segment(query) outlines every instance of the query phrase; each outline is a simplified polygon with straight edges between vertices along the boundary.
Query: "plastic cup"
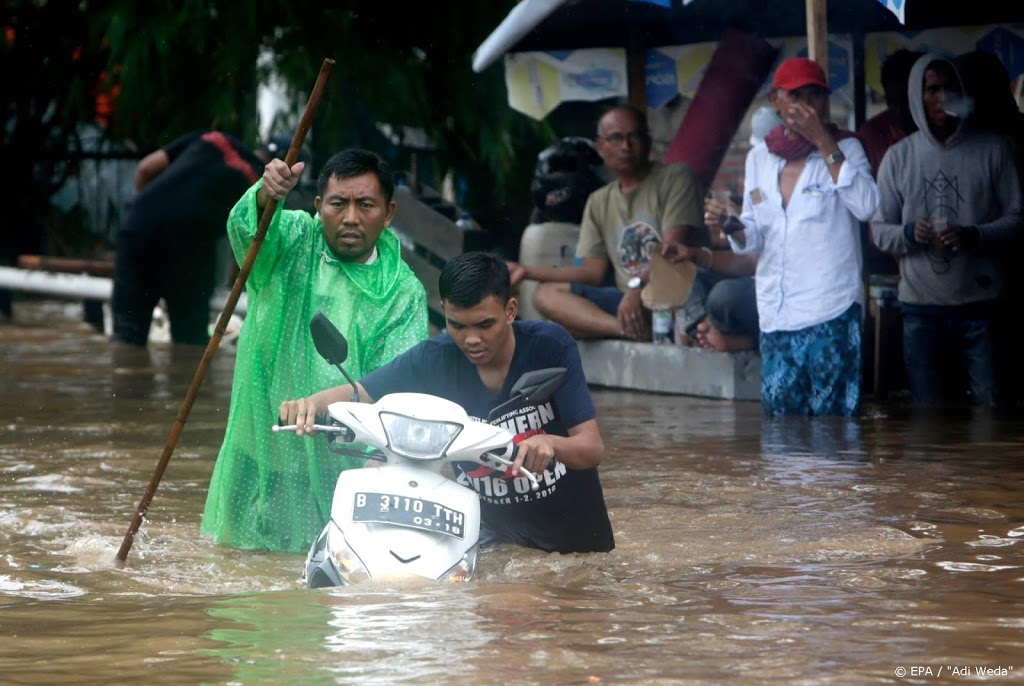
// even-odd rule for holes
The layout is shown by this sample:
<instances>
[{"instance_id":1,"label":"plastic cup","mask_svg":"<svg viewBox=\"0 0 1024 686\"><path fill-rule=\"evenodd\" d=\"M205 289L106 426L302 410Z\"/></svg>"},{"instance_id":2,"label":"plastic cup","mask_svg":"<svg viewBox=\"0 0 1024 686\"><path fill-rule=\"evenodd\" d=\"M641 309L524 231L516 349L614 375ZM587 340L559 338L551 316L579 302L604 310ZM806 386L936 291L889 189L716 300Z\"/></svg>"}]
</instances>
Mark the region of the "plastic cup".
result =
<instances>
[{"instance_id":1,"label":"plastic cup","mask_svg":"<svg viewBox=\"0 0 1024 686\"><path fill-rule=\"evenodd\" d=\"M932 217L930 221L932 229L932 240L933 246L937 249L943 249L945 245L940 235L947 230L948 223L946 217Z\"/></svg>"},{"instance_id":2,"label":"plastic cup","mask_svg":"<svg viewBox=\"0 0 1024 686\"><path fill-rule=\"evenodd\" d=\"M727 217L736 217L731 198L733 197L729 190L716 190L711 193L713 199L721 203L726 207Z\"/></svg>"}]
</instances>

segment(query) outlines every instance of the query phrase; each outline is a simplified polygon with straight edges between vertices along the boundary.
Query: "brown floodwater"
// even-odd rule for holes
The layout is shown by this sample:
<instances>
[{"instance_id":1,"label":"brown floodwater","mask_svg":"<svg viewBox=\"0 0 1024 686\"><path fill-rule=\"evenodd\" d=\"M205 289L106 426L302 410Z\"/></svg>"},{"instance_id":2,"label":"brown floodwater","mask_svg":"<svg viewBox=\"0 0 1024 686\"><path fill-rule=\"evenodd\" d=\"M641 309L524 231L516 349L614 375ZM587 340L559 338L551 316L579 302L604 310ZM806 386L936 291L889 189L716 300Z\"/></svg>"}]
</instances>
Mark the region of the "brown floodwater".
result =
<instances>
[{"instance_id":1,"label":"brown floodwater","mask_svg":"<svg viewBox=\"0 0 1024 686\"><path fill-rule=\"evenodd\" d=\"M115 554L155 466L203 351L155 344L147 350L120 349L75 321L78 305L17 301L14 324L0 325L0 678L4 684L111 683L210 684L863 684L1017 682L1024 678L1024 422L969 412L924 417L892 408L870 408L861 420L762 419L757 404L594 389L608 454L601 472L618 546L612 553L559 556L506 546L481 555L475 580L458 586L380 581L345 589L308 591L301 587L303 555L239 551L214 545L197 534L205 496L226 419L234 359L228 350L215 356L148 515L123 569L114 564Z\"/></svg>"}]
</instances>

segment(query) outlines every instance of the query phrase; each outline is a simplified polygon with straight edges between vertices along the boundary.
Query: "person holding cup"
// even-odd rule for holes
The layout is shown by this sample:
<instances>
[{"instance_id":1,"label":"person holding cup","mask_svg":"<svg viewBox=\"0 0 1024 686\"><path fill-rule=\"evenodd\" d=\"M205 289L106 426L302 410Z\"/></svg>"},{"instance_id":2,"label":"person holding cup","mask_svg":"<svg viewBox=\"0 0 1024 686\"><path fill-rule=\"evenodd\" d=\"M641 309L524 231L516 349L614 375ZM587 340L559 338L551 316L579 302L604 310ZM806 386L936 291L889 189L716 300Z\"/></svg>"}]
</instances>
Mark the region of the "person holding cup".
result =
<instances>
[{"instance_id":1,"label":"person holding cup","mask_svg":"<svg viewBox=\"0 0 1024 686\"><path fill-rule=\"evenodd\" d=\"M996 396L991 319L1005 278L1003 257L1022 224L1022 194L1018 171L1010 146L1003 137L974 128L970 119L970 101L964 97L963 84L953 62L928 53L915 62L908 80L909 105L919 130L888 148L877 176L882 201L871 223L872 242L882 250L898 257L900 273L898 293L903 319L903 352L913 402L920 404L958 404L967 401L981 405L993 405Z\"/></svg>"}]
</instances>

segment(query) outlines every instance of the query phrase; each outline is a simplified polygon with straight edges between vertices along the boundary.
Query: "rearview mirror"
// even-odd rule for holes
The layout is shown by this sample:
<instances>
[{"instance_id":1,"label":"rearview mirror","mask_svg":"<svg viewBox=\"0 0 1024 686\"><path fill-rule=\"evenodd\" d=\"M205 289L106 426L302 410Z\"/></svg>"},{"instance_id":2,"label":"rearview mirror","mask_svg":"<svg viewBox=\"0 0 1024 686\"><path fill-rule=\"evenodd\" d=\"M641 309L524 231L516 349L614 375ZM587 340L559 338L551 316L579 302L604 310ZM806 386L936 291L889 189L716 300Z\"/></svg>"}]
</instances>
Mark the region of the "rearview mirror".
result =
<instances>
[{"instance_id":1,"label":"rearview mirror","mask_svg":"<svg viewBox=\"0 0 1024 686\"><path fill-rule=\"evenodd\" d=\"M564 383L567 375L567 369L559 367L531 371L524 374L516 381L510 392L510 399L504 403L492 409L488 417L489 422L516 407L524 407L528 405L540 405L549 400L561 387Z\"/></svg>"},{"instance_id":2,"label":"rearview mirror","mask_svg":"<svg viewBox=\"0 0 1024 686\"><path fill-rule=\"evenodd\" d=\"M353 394L352 398L353 402L359 402L358 386L341 364L347 359L347 342L343 335L323 313L318 311L311 319L309 326L314 345L319 355L330 364L338 368L344 377L353 386Z\"/></svg>"},{"instance_id":3,"label":"rearview mirror","mask_svg":"<svg viewBox=\"0 0 1024 686\"><path fill-rule=\"evenodd\" d=\"M319 355L330 364L336 366L341 364L347 359L347 341L341 333L322 312L317 312L311 319L309 326L314 345Z\"/></svg>"},{"instance_id":4,"label":"rearview mirror","mask_svg":"<svg viewBox=\"0 0 1024 686\"><path fill-rule=\"evenodd\" d=\"M522 375L513 386L510 392L511 398L519 398L534 405L546 402L563 385L567 372L566 368L549 368L527 372Z\"/></svg>"}]
</instances>

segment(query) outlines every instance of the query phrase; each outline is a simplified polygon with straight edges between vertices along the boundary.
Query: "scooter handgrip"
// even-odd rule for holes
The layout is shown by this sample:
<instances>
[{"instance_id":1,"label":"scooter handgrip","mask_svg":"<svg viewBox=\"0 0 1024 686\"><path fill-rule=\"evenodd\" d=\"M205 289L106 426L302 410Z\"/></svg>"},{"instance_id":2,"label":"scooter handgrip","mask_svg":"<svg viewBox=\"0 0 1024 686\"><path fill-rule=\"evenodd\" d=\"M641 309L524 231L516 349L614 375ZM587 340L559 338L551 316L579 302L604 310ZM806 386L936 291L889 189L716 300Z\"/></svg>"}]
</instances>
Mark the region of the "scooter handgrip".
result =
<instances>
[{"instance_id":1,"label":"scooter handgrip","mask_svg":"<svg viewBox=\"0 0 1024 686\"><path fill-rule=\"evenodd\" d=\"M531 485L531 489L535 491L539 489L540 486L536 476L524 467L520 467L520 473L526 476ZM510 462L514 462L519 451L519 444L514 444L510 458Z\"/></svg>"}]
</instances>

